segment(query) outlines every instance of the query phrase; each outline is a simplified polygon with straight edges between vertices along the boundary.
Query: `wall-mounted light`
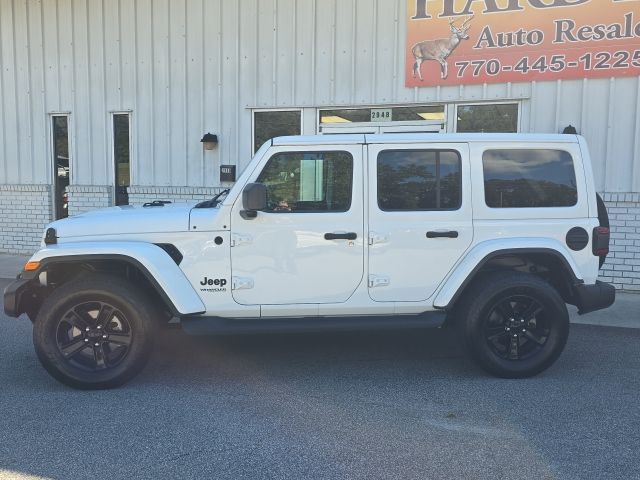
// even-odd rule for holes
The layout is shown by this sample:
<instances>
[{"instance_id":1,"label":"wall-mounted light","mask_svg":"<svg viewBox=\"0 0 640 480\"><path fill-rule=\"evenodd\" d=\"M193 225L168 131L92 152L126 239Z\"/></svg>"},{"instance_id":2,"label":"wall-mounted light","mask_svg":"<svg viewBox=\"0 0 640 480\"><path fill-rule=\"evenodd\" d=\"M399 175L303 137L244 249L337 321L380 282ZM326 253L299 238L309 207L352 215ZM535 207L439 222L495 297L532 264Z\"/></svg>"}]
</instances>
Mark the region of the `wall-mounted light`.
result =
<instances>
[{"instance_id":1,"label":"wall-mounted light","mask_svg":"<svg viewBox=\"0 0 640 480\"><path fill-rule=\"evenodd\" d=\"M565 127L562 133L565 134L572 134L574 135L578 133L575 127L571 125L567 125L569 126Z\"/></svg>"},{"instance_id":2,"label":"wall-mounted light","mask_svg":"<svg viewBox=\"0 0 640 480\"><path fill-rule=\"evenodd\" d=\"M202 137L201 142L203 145L205 150L213 150L218 143L218 136L210 133L207 133Z\"/></svg>"}]
</instances>

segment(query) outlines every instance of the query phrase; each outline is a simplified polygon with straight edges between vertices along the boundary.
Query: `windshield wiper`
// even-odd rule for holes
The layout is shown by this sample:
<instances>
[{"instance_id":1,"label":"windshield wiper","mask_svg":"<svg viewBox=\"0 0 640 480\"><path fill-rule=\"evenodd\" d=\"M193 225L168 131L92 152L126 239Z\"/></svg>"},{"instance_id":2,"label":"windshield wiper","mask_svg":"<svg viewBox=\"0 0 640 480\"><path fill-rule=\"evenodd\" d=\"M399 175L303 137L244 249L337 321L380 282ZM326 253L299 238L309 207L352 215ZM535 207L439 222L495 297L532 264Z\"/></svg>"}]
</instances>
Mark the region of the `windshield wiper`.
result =
<instances>
[{"instance_id":1,"label":"windshield wiper","mask_svg":"<svg viewBox=\"0 0 640 480\"><path fill-rule=\"evenodd\" d=\"M224 200L220 198L224 195L227 195L230 191L230 189L225 189L220 192L216 194L213 198L199 203L194 208L213 208L215 207Z\"/></svg>"}]
</instances>

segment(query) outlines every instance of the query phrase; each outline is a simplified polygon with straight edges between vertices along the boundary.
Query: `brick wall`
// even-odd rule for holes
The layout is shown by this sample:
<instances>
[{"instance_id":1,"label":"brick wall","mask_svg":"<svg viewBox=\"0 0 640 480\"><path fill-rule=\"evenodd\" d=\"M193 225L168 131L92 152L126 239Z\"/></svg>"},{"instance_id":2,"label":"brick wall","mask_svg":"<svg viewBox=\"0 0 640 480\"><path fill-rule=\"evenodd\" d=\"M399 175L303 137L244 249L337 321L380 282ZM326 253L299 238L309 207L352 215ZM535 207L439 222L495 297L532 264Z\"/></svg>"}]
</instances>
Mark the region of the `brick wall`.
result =
<instances>
[{"instance_id":1,"label":"brick wall","mask_svg":"<svg viewBox=\"0 0 640 480\"><path fill-rule=\"evenodd\" d=\"M168 200L176 203L180 203L206 200L211 198L226 187L158 187L132 186L128 188L129 198L129 203L133 205L138 205L155 200Z\"/></svg>"},{"instance_id":2,"label":"brick wall","mask_svg":"<svg viewBox=\"0 0 640 480\"><path fill-rule=\"evenodd\" d=\"M601 272L601 280L614 284L616 288L640 292L640 193L603 193L602 197L606 204L610 219L611 235L610 253Z\"/></svg>"},{"instance_id":3,"label":"brick wall","mask_svg":"<svg viewBox=\"0 0 640 480\"><path fill-rule=\"evenodd\" d=\"M68 197L68 213L70 216L79 214L91 210L108 207L112 205L111 195L114 187L108 186L78 185L71 185L67 187Z\"/></svg>"},{"instance_id":4,"label":"brick wall","mask_svg":"<svg viewBox=\"0 0 640 480\"><path fill-rule=\"evenodd\" d=\"M52 206L51 187L47 185L0 185L0 251L11 253L30 254L39 248L44 228L52 219Z\"/></svg>"}]
</instances>

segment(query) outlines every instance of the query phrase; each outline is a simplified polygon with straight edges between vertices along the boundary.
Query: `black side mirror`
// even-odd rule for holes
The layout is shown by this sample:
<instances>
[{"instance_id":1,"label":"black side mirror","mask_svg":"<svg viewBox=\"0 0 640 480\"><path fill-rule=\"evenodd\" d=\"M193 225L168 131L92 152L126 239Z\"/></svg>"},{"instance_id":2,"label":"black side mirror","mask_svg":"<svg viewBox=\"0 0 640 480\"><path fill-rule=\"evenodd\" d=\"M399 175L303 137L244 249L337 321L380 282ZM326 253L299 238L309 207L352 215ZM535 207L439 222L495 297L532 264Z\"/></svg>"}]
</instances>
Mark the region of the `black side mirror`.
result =
<instances>
[{"instance_id":1,"label":"black side mirror","mask_svg":"<svg viewBox=\"0 0 640 480\"><path fill-rule=\"evenodd\" d=\"M245 209L240 212L241 216L246 219L251 219L256 218L258 211L263 210L267 208L267 189L265 185L260 183L248 183L243 190L243 208Z\"/></svg>"}]
</instances>

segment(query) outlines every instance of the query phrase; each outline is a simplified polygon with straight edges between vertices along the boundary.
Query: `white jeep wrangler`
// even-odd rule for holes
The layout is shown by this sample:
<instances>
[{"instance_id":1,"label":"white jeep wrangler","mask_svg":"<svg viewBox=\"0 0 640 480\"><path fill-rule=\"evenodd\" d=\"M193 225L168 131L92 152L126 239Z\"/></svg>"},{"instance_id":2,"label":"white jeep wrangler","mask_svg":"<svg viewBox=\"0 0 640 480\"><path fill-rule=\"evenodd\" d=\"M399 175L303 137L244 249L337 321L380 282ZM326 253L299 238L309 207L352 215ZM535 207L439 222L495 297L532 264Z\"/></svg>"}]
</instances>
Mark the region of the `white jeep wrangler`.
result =
<instances>
[{"instance_id":1,"label":"white jeep wrangler","mask_svg":"<svg viewBox=\"0 0 640 480\"><path fill-rule=\"evenodd\" d=\"M456 325L473 359L488 372L501 377L527 377L543 371L558 358L568 338L569 322L566 304L576 305L582 314L613 304L615 288L595 280L609 248L608 216L595 190L588 150L583 138L573 135L465 134L390 134L382 135L342 135L276 138L264 144L232 189L200 204L173 204L161 201L94 211L49 224L41 247L5 292L4 305L7 315L27 314L34 323L34 343L39 360L54 378L77 388L109 388L126 382L142 369L151 351L155 329L176 316L187 333L208 334L367 329Z\"/></svg>"}]
</instances>

